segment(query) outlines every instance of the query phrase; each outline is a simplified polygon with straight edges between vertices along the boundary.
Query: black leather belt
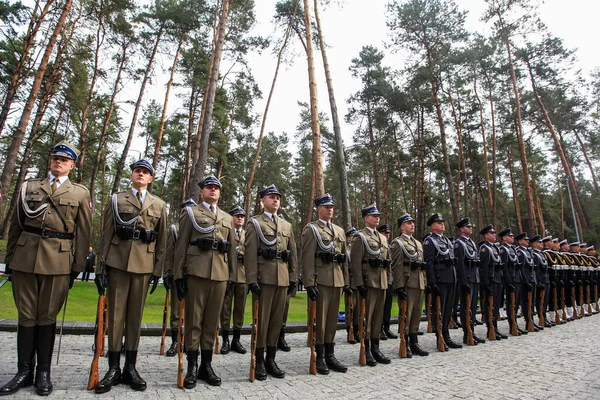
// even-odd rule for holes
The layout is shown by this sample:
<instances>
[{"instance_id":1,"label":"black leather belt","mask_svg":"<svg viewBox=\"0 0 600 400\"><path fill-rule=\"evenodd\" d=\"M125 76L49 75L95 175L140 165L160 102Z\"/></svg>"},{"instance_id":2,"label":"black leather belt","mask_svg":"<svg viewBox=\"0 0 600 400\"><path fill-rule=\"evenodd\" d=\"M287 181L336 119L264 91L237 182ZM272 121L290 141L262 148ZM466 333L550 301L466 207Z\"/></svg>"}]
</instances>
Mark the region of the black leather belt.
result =
<instances>
[{"instance_id":1,"label":"black leather belt","mask_svg":"<svg viewBox=\"0 0 600 400\"><path fill-rule=\"evenodd\" d=\"M55 238L62 239L73 240L75 236L74 233L62 232L55 231L43 228L37 228L25 226L23 231L34 234L39 235L43 238Z\"/></svg>"},{"instance_id":2,"label":"black leather belt","mask_svg":"<svg viewBox=\"0 0 600 400\"><path fill-rule=\"evenodd\" d=\"M335 262L341 264L345 262L347 258L346 254L342 253L319 252L315 254L315 257L320 259L323 263L329 264Z\"/></svg>"},{"instance_id":3,"label":"black leather belt","mask_svg":"<svg viewBox=\"0 0 600 400\"><path fill-rule=\"evenodd\" d=\"M230 246L230 242L222 240L217 240L210 238L199 238L189 243L198 247L201 251L205 251L216 250L223 254L228 252Z\"/></svg>"},{"instance_id":4,"label":"black leather belt","mask_svg":"<svg viewBox=\"0 0 600 400\"><path fill-rule=\"evenodd\" d=\"M146 243L151 243L155 241L157 236L157 232L153 230L138 229L122 225L116 225L115 229L115 233L120 239L125 240L140 240Z\"/></svg>"}]
</instances>

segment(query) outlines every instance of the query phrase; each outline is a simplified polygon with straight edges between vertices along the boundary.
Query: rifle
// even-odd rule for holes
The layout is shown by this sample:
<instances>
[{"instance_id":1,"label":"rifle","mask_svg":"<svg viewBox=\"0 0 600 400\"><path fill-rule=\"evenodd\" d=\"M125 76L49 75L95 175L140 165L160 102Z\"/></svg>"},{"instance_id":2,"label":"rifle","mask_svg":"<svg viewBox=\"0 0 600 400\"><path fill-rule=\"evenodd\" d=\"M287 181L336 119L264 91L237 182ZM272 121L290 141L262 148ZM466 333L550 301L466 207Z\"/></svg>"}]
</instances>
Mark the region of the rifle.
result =
<instances>
[{"instance_id":1,"label":"rifle","mask_svg":"<svg viewBox=\"0 0 600 400\"><path fill-rule=\"evenodd\" d=\"M584 303L583 290L583 282L579 289L579 299L580 311L579 313L580 317L586 316L585 315ZM61 329L62 331L62 328ZM59 348L60 350L60 347Z\"/></svg>"},{"instance_id":2,"label":"rifle","mask_svg":"<svg viewBox=\"0 0 600 400\"><path fill-rule=\"evenodd\" d=\"M255 297L253 301L252 313L251 340L251 352L250 369L249 378L250 382L254 382L255 377L256 359L256 351L257 343L258 327L259 299ZM253 293L253 297L255 296Z\"/></svg>"},{"instance_id":3,"label":"rifle","mask_svg":"<svg viewBox=\"0 0 600 400\"><path fill-rule=\"evenodd\" d=\"M426 304L427 329L427 333L431 333L433 332L431 316L432 297L432 293L427 293Z\"/></svg>"},{"instance_id":4,"label":"rifle","mask_svg":"<svg viewBox=\"0 0 600 400\"><path fill-rule=\"evenodd\" d=\"M516 314L516 301L515 292L511 290L510 296L509 294L511 305L511 335L514 336L520 336L520 334L517 327Z\"/></svg>"},{"instance_id":5,"label":"rifle","mask_svg":"<svg viewBox=\"0 0 600 400\"><path fill-rule=\"evenodd\" d=\"M216 331L215 342L214 353L216 354L220 354L220 345L219 341L220 329L220 319L219 317L217 324Z\"/></svg>"},{"instance_id":6,"label":"rifle","mask_svg":"<svg viewBox=\"0 0 600 400\"><path fill-rule=\"evenodd\" d=\"M169 291L166 291L165 298L165 303L163 313L163 322L162 333L160 349L159 355L164 355L165 351L164 352L165 346L166 336L168 325L168 318L169 296Z\"/></svg>"},{"instance_id":7,"label":"rifle","mask_svg":"<svg viewBox=\"0 0 600 400\"><path fill-rule=\"evenodd\" d=\"M90 373L87 388L87 390L91 390L95 388L99 381L99 374L98 370L100 358L104 352L104 341L105 323L104 314L106 303L106 296L104 295L98 297L97 314L97 320L95 342L95 347L94 356L91 365Z\"/></svg>"},{"instance_id":8,"label":"rifle","mask_svg":"<svg viewBox=\"0 0 600 400\"><path fill-rule=\"evenodd\" d=\"M346 295L346 300L348 303L349 315L346 315L346 316L348 323L348 340L351 341L355 341L353 326L353 314L354 312L353 299L352 295Z\"/></svg>"},{"instance_id":9,"label":"rifle","mask_svg":"<svg viewBox=\"0 0 600 400\"><path fill-rule=\"evenodd\" d=\"M401 300L400 313L398 318L399 326L398 330L400 338L399 349L398 355L402 358L407 358L407 353L406 332L405 333L406 328L407 302L407 299Z\"/></svg>"},{"instance_id":10,"label":"rifle","mask_svg":"<svg viewBox=\"0 0 600 400\"><path fill-rule=\"evenodd\" d=\"M365 325L366 303L366 299L360 297L360 315L359 320L360 318L359 335L360 344L359 363L361 365L366 365L366 358L365 337L364 339L365 333Z\"/></svg>"},{"instance_id":11,"label":"rifle","mask_svg":"<svg viewBox=\"0 0 600 400\"><path fill-rule=\"evenodd\" d=\"M587 302L588 308L588 312L591 316L593 314L593 310L592 309L590 291L591 293L591 287L588 283L588 289L586 295Z\"/></svg>"},{"instance_id":12,"label":"rifle","mask_svg":"<svg viewBox=\"0 0 600 400\"><path fill-rule=\"evenodd\" d=\"M600 312L600 307L598 303L599 298L598 295L598 286L597 282L594 286L594 290L595 294L594 296L595 300L595 308L597 313Z\"/></svg>"},{"instance_id":13,"label":"rifle","mask_svg":"<svg viewBox=\"0 0 600 400\"><path fill-rule=\"evenodd\" d=\"M578 315L576 301L575 287L573 286L572 285L571 291L572 303L573 313L573 317L574 319L578 319L581 317Z\"/></svg>"},{"instance_id":14,"label":"rifle","mask_svg":"<svg viewBox=\"0 0 600 400\"><path fill-rule=\"evenodd\" d=\"M316 342L316 301L310 300L309 311L308 329L310 341L310 361L309 372L315 376L317 372L316 361L316 352L315 348Z\"/></svg>"},{"instance_id":15,"label":"rifle","mask_svg":"<svg viewBox=\"0 0 600 400\"><path fill-rule=\"evenodd\" d=\"M545 308L544 303L545 289L541 289L540 292L540 300L538 312L538 322L540 327L544 327L545 323Z\"/></svg>"},{"instance_id":16,"label":"rifle","mask_svg":"<svg viewBox=\"0 0 600 400\"><path fill-rule=\"evenodd\" d=\"M183 360L184 352L184 334L185 312L185 298L180 301L180 315L178 327L178 344L177 342L178 360L177 383L179 388L184 388L184 364Z\"/></svg>"},{"instance_id":17,"label":"rifle","mask_svg":"<svg viewBox=\"0 0 600 400\"><path fill-rule=\"evenodd\" d=\"M561 287L561 301L562 315L562 319L563 323L567 323L568 321L566 309L565 292L565 288L563 287L565 286Z\"/></svg>"},{"instance_id":18,"label":"rifle","mask_svg":"<svg viewBox=\"0 0 600 400\"><path fill-rule=\"evenodd\" d=\"M555 321L554 321L558 326L558 324L562 324L562 322L558 312L558 298L557 300L558 292L556 287L554 288L553 289L553 301L555 313Z\"/></svg>"},{"instance_id":19,"label":"rifle","mask_svg":"<svg viewBox=\"0 0 600 400\"><path fill-rule=\"evenodd\" d=\"M108 314L107 316L108 308L106 300L105 303L103 313L103 319L104 323L103 326L102 339L102 343L101 356L104 357L105 355L104 338L105 338L107 334L108 324Z\"/></svg>"},{"instance_id":20,"label":"rifle","mask_svg":"<svg viewBox=\"0 0 600 400\"><path fill-rule=\"evenodd\" d=\"M436 296L436 327L437 333L436 331L437 341L437 349L442 352L445 352L445 344L443 339L442 330L442 325L441 300L441 296Z\"/></svg>"},{"instance_id":21,"label":"rifle","mask_svg":"<svg viewBox=\"0 0 600 400\"><path fill-rule=\"evenodd\" d=\"M533 316L532 314L533 310L532 301L532 293L531 291L527 293L528 299L528 311L527 328L528 332L534 332Z\"/></svg>"},{"instance_id":22,"label":"rifle","mask_svg":"<svg viewBox=\"0 0 600 400\"><path fill-rule=\"evenodd\" d=\"M462 321L464 327L466 323L467 337L467 344L471 346L475 344L473 336L473 331L471 323L471 298L470 293L466 292L464 296L465 300L465 309L466 321Z\"/></svg>"},{"instance_id":23,"label":"rifle","mask_svg":"<svg viewBox=\"0 0 600 400\"><path fill-rule=\"evenodd\" d=\"M496 334L494 324L493 312L494 304L494 300L493 295L488 295L487 299L488 305L488 313L487 318L489 330L488 328L488 339L491 340L496 340Z\"/></svg>"}]
</instances>

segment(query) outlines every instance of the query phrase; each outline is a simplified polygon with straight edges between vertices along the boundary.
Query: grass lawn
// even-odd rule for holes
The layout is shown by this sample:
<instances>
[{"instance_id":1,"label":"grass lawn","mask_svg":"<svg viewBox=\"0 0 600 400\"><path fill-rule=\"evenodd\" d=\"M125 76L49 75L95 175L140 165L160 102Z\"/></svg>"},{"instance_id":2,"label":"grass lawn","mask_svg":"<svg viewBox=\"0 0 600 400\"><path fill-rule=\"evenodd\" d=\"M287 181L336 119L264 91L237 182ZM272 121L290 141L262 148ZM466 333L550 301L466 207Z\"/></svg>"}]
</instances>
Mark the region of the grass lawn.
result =
<instances>
[{"instance_id":1,"label":"grass lawn","mask_svg":"<svg viewBox=\"0 0 600 400\"><path fill-rule=\"evenodd\" d=\"M69 298L65 316L65 320L72 321L95 322L98 294L94 282L81 282L77 281L69 294ZM165 295L164 287L159 286L153 295L148 295L146 302L143 320L146 323L155 323L162 324ZM305 322L307 319L307 296L306 292L298 292L296 296L291 298L288 316L288 322ZM17 312L12 295L12 290L11 283L7 282L0 290L0 318L4 318L17 319ZM245 323L249 324L251 321L251 297L249 296L246 303L245 318ZM398 308L396 299L394 298L392 313L393 316L398 314ZM344 301L343 297L340 306L340 311L344 310ZM58 317L59 321L62 317L62 310Z\"/></svg>"}]
</instances>

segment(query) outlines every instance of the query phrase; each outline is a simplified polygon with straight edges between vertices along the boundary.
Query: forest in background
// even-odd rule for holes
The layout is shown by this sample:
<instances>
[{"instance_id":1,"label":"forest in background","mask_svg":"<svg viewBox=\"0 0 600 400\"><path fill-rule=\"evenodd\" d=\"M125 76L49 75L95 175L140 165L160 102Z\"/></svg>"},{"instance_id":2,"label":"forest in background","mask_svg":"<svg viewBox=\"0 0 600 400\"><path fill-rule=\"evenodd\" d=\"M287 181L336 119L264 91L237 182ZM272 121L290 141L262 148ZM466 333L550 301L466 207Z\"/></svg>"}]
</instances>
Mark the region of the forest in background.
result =
<instances>
[{"instance_id":1,"label":"forest in background","mask_svg":"<svg viewBox=\"0 0 600 400\"><path fill-rule=\"evenodd\" d=\"M252 27L266 21L257 21L252 0L157 0L143 4L128 0L56 0L17 2L0 2L0 167L0 235L6 238L19 185L27 178L47 176L49 146L65 138L83 151L70 178L88 187L93 197L95 241L100 231L102 212L112 192L128 188L129 162L141 157L151 160L157 172L151 191L169 203L169 219L176 221L179 202L200 193L196 183L207 174L217 175L223 184L220 206L226 210L239 203L252 215L260 211L257 191L273 183L284 193L282 213L298 232L313 217L313 198L327 191L337 200L336 221L345 228L362 226L360 209L375 202L382 213L382 223L389 223L397 234L396 219L406 211L416 218L418 238L428 231L425 222L432 212L441 212L447 219L449 236L457 219L468 215L479 228L489 223L518 231L576 239L575 227L586 242L597 243L600 236L600 204L596 174L599 158L600 68L587 77L577 70L576 53L550 32L539 17L537 0L477 0L487 4L481 19L493 29L488 37L464 28L466 12L449 0L387 1L386 16L389 44L364 46L348 67L361 89L347 98L335 98L335 78L328 69L327 31L341 27L322 26L318 14L323 7L342 7L337 1L282 0L273 4L274 33L268 38L251 35ZM247 56L261 50L275 72L288 57L308 64L309 76L298 76L311 88L311 96L297 106L301 122L284 133L264 130L277 73L270 88L257 86ZM165 76L163 101L148 100L147 83ZM127 107L118 101L123 91L133 89ZM168 114L169 101L184 104L176 114ZM348 102L349 112L338 116L336 103ZM392 69L386 61L393 56L402 60L401 66ZM317 90L328 93L328 103L317 103ZM354 127L342 137L340 119ZM255 101L267 97L266 109L256 110ZM320 64L328 76L315 76L315 63ZM143 152L130 148L133 140L143 142Z\"/></svg>"}]
</instances>

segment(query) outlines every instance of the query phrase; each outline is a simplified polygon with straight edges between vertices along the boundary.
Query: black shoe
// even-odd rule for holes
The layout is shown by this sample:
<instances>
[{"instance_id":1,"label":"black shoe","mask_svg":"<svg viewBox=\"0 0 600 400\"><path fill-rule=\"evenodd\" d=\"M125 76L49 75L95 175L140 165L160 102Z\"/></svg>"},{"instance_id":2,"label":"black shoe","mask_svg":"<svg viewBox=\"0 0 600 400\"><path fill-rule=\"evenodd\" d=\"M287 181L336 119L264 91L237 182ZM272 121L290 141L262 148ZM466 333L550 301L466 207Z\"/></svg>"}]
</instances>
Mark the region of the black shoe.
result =
<instances>
[{"instance_id":1,"label":"black shoe","mask_svg":"<svg viewBox=\"0 0 600 400\"><path fill-rule=\"evenodd\" d=\"M36 374L34 384L37 394L41 396L46 396L53 392L53 386L50 375L50 369L55 337L56 324L37 326L36 343L36 352L38 364L36 368Z\"/></svg>"},{"instance_id":2,"label":"black shoe","mask_svg":"<svg viewBox=\"0 0 600 400\"><path fill-rule=\"evenodd\" d=\"M508 339L508 336L502 333L497 330L496 331L496 335L502 339Z\"/></svg>"},{"instance_id":3,"label":"black shoe","mask_svg":"<svg viewBox=\"0 0 600 400\"><path fill-rule=\"evenodd\" d=\"M480 320L475 319L474 324L477 325L483 325L483 322L479 321Z\"/></svg>"},{"instance_id":4,"label":"black shoe","mask_svg":"<svg viewBox=\"0 0 600 400\"><path fill-rule=\"evenodd\" d=\"M365 338L364 341L365 348L366 364L369 366L376 366L377 362L373 356L371 352L370 345L370 340Z\"/></svg>"},{"instance_id":5,"label":"black shoe","mask_svg":"<svg viewBox=\"0 0 600 400\"><path fill-rule=\"evenodd\" d=\"M379 348L379 339L371 339L371 352L373 356L373 357L377 362L378 363L386 364L390 364L391 360L382 353Z\"/></svg>"},{"instance_id":6,"label":"black shoe","mask_svg":"<svg viewBox=\"0 0 600 400\"><path fill-rule=\"evenodd\" d=\"M264 353L264 348L256 348L255 353L256 362L255 371L255 378L261 381L265 381L267 377L267 373L265 368Z\"/></svg>"},{"instance_id":7,"label":"black shoe","mask_svg":"<svg viewBox=\"0 0 600 400\"><path fill-rule=\"evenodd\" d=\"M355 337L354 335L352 340L350 340L350 327L348 327L346 328L347 334L347 342L350 344L356 344L356 335Z\"/></svg>"},{"instance_id":8,"label":"black shoe","mask_svg":"<svg viewBox=\"0 0 600 400\"><path fill-rule=\"evenodd\" d=\"M275 361L275 357L277 349L277 347L273 346L267 346L267 356L265 362L266 372L275 378L281 379L285 377L285 372L280 369Z\"/></svg>"},{"instance_id":9,"label":"black shoe","mask_svg":"<svg viewBox=\"0 0 600 400\"><path fill-rule=\"evenodd\" d=\"M412 353L411 348L409 344L409 335L407 334L405 334L406 348L406 358L412 358Z\"/></svg>"},{"instance_id":10,"label":"black shoe","mask_svg":"<svg viewBox=\"0 0 600 400\"><path fill-rule=\"evenodd\" d=\"M417 334L419 336L424 335L424 332L420 331L418 331Z\"/></svg>"},{"instance_id":11,"label":"black shoe","mask_svg":"<svg viewBox=\"0 0 600 400\"><path fill-rule=\"evenodd\" d=\"M200 350L201 357L201 361L200 366L198 369L198 379L202 380L213 386L221 386L221 378L216 375L211 365L212 361L213 350Z\"/></svg>"},{"instance_id":12,"label":"black shoe","mask_svg":"<svg viewBox=\"0 0 600 400\"><path fill-rule=\"evenodd\" d=\"M464 345L468 345L468 336L465 332L463 335L463 343ZM473 340L474 344L472 345L477 345L478 343L477 339L476 341L474 334L473 336Z\"/></svg>"},{"instance_id":13,"label":"black shoe","mask_svg":"<svg viewBox=\"0 0 600 400\"><path fill-rule=\"evenodd\" d=\"M545 329L544 328L540 326L538 326L538 325L534 323L534 325L533 323L534 329L541 330Z\"/></svg>"},{"instance_id":14,"label":"black shoe","mask_svg":"<svg viewBox=\"0 0 600 400\"><path fill-rule=\"evenodd\" d=\"M225 355L229 353L230 349L230 344L228 335L222 337L222 343L220 349L219 354Z\"/></svg>"},{"instance_id":15,"label":"black shoe","mask_svg":"<svg viewBox=\"0 0 600 400\"><path fill-rule=\"evenodd\" d=\"M450 348L454 349L458 349L462 348L462 345L455 342L449 337L448 337L444 339L445 344Z\"/></svg>"},{"instance_id":16,"label":"black shoe","mask_svg":"<svg viewBox=\"0 0 600 400\"><path fill-rule=\"evenodd\" d=\"M133 390L140 391L144 391L147 386L145 381L141 377L136 369L137 350L126 350L126 354L125 363L122 373L122 382L129 385Z\"/></svg>"},{"instance_id":17,"label":"black shoe","mask_svg":"<svg viewBox=\"0 0 600 400\"><path fill-rule=\"evenodd\" d=\"M277 348L285 352L289 352L290 351L290 347L287 343L285 339L285 328L281 328L279 337L277 345Z\"/></svg>"},{"instance_id":18,"label":"black shoe","mask_svg":"<svg viewBox=\"0 0 600 400\"><path fill-rule=\"evenodd\" d=\"M387 340L388 338L383 330L383 327L379 334L379 340Z\"/></svg>"},{"instance_id":19,"label":"black shoe","mask_svg":"<svg viewBox=\"0 0 600 400\"><path fill-rule=\"evenodd\" d=\"M529 332L526 330L520 329L522 328L517 327L517 331L522 335L527 335Z\"/></svg>"},{"instance_id":20,"label":"black shoe","mask_svg":"<svg viewBox=\"0 0 600 400\"><path fill-rule=\"evenodd\" d=\"M326 364L329 369L334 371L343 373L347 372L348 368L340 363L336 358L334 354L334 349L335 343L324 343L325 355L325 360Z\"/></svg>"},{"instance_id":21,"label":"black shoe","mask_svg":"<svg viewBox=\"0 0 600 400\"><path fill-rule=\"evenodd\" d=\"M195 350L193 351L187 351L187 360L188 364L187 373L184 379L184 388L191 389L195 387L197 383L198 367L198 357L199 351Z\"/></svg>"},{"instance_id":22,"label":"black shoe","mask_svg":"<svg viewBox=\"0 0 600 400\"><path fill-rule=\"evenodd\" d=\"M316 357L316 372L319 374L324 375L328 375L329 373L329 369L325 361L324 354L324 345L322 344L317 344L315 345Z\"/></svg>"},{"instance_id":23,"label":"black shoe","mask_svg":"<svg viewBox=\"0 0 600 400\"><path fill-rule=\"evenodd\" d=\"M417 342L413 343L410 343L410 349L413 354L419 356L423 357L424 356L428 356L429 354L430 353L424 350L423 350Z\"/></svg>"},{"instance_id":24,"label":"black shoe","mask_svg":"<svg viewBox=\"0 0 600 400\"><path fill-rule=\"evenodd\" d=\"M480 338L474 334L473 333L473 338L474 340L477 344L482 343L482 344L486 342L486 340L481 338Z\"/></svg>"},{"instance_id":25,"label":"black shoe","mask_svg":"<svg viewBox=\"0 0 600 400\"><path fill-rule=\"evenodd\" d=\"M36 326L30 327L25 327L19 324L17 335L17 350L18 360L17 364L18 370L13 379L0 388L0 396L15 393L21 388L33 385L34 377L34 360L35 348Z\"/></svg>"},{"instance_id":26,"label":"black shoe","mask_svg":"<svg viewBox=\"0 0 600 400\"><path fill-rule=\"evenodd\" d=\"M548 328L552 328L553 326L550 322L546 320L544 324L544 327Z\"/></svg>"},{"instance_id":27,"label":"black shoe","mask_svg":"<svg viewBox=\"0 0 600 400\"><path fill-rule=\"evenodd\" d=\"M231 350L237 353L242 354L246 354L246 350L242 345L240 342L240 337L241 331L236 329L234 329L233 334L233 339L231 343Z\"/></svg>"},{"instance_id":28,"label":"black shoe","mask_svg":"<svg viewBox=\"0 0 600 400\"><path fill-rule=\"evenodd\" d=\"M95 388L95 393L100 394L108 392L111 390L112 386L115 386L119 384L121 380L120 357L120 351L108 351L108 357L109 369L102 380L99 382Z\"/></svg>"},{"instance_id":29,"label":"black shoe","mask_svg":"<svg viewBox=\"0 0 600 400\"><path fill-rule=\"evenodd\" d=\"M177 353L177 349L178 335L176 331L172 330L171 333L172 343L169 349L167 350L166 355L168 357L173 357L178 354Z\"/></svg>"},{"instance_id":30,"label":"black shoe","mask_svg":"<svg viewBox=\"0 0 600 400\"><path fill-rule=\"evenodd\" d=\"M389 326L385 328L384 327L384 332L387 338L392 339L398 339L398 335L394 334L390 329Z\"/></svg>"}]
</instances>

